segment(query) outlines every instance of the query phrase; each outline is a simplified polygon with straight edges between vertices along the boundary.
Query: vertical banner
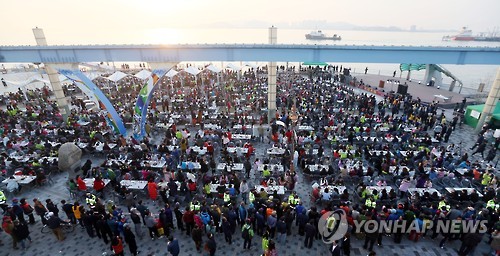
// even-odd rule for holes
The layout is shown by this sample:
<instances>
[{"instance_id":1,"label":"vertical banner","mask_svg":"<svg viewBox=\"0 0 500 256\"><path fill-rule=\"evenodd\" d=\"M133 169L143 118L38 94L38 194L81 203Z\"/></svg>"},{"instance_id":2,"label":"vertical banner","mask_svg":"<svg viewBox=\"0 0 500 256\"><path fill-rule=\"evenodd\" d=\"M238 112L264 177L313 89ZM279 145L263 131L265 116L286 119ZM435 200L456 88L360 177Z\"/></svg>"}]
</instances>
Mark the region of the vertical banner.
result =
<instances>
[{"instance_id":1,"label":"vertical banner","mask_svg":"<svg viewBox=\"0 0 500 256\"><path fill-rule=\"evenodd\" d=\"M134 108L134 121L133 132L134 138L138 139L142 139L146 134L146 129L145 129L147 118L147 113L148 107L152 98L153 98L153 94L156 90L159 84L160 79L168 72L162 69L158 69L153 71L150 78L149 78L141 89L137 99L136 104Z\"/></svg>"},{"instance_id":2,"label":"vertical banner","mask_svg":"<svg viewBox=\"0 0 500 256\"><path fill-rule=\"evenodd\" d=\"M59 69L59 73L65 76L72 81L86 94L90 93L94 94L90 98L96 98L98 102L100 107L107 112L105 117L108 124L112 127L115 132L120 134L126 137L126 131L125 127L121 118L109 100L99 88L87 77L79 70L75 70ZM80 80L75 80L70 76L75 76ZM82 89L81 86L87 87Z\"/></svg>"}]
</instances>

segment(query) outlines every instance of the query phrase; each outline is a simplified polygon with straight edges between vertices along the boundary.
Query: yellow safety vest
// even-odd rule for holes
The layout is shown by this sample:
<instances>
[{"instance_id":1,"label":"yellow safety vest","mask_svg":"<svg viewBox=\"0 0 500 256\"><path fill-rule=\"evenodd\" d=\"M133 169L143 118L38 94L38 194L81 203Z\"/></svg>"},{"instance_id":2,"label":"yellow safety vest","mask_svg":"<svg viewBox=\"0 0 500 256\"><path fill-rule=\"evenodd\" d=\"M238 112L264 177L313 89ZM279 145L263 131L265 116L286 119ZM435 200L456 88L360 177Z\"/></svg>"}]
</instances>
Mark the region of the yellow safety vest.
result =
<instances>
[{"instance_id":1,"label":"yellow safety vest","mask_svg":"<svg viewBox=\"0 0 500 256\"><path fill-rule=\"evenodd\" d=\"M494 200L492 199L488 201L487 204L487 208L491 207L493 210L496 210L497 207L495 206L497 206Z\"/></svg>"},{"instance_id":2,"label":"yellow safety vest","mask_svg":"<svg viewBox=\"0 0 500 256\"><path fill-rule=\"evenodd\" d=\"M249 200L250 202L254 202L255 200L255 196L251 191L249 194Z\"/></svg>"},{"instance_id":3,"label":"yellow safety vest","mask_svg":"<svg viewBox=\"0 0 500 256\"><path fill-rule=\"evenodd\" d=\"M369 207L375 208L376 207L376 203L375 201L371 201L368 197L368 199L366 199L365 204L368 208Z\"/></svg>"},{"instance_id":4,"label":"yellow safety vest","mask_svg":"<svg viewBox=\"0 0 500 256\"><path fill-rule=\"evenodd\" d=\"M224 202L229 202L230 200L230 195L228 193L224 193Z\"/></svg>"},{"instance_id":5,"label":"yellow safety vest","mask_svg":"<svg viewBox=\"0 0 500 256\"><path fill-rule=\"evenodd\" d=\"M86 203L90 205L95 205L96 203L96 199L95 195L91 195L91 197L87 197L86 199Z\"/></svg>"},{"instance_id":6,"label":"yellow safety vest","mask_svg":"<svg viewBox=\"0 0 500 256\"><path fill-rule=\"evenodd\" d=\"M288 199L288 203L291 204L295 204L295 199L293 195L289 195Z\"/></svg>"},{"instance_id":7,"label":"yellow safety vest","mask_svg":"<svg viewBox=\"0 0 500 256\"><path fill-rule=\"evenodd\" d=\"M190 206L191 211L199 211L201 208L199 204L193 204L191 201Z\"/></svg>"},{"instance_id":8,"label":"yellow safety vest","mask_svg":"<svg viewBox=\"0 0 500 256\"><path fill-rule=\"evenodd\" d=\"M447 210L450 210L451 207L448 205L447 205L445 201L440 201L438 205L438 209L441 210L443 206L446 207Z\"/></svg>"},{"instance_id":9,"label":"yellow safety vest","mask_svg":"<svg viewBox=\"0 0 500 256\"><path fill-rule=\"evenodd\" d=\"M332 216L328 217L326 222L327 224L327 228L329 229L333 229L335 226L336 219Z\"/></svg>"},{"instance_id":10,"label":"yellow safety vest","mask_svg":"<svg viewBox=\"0 0 500 256\"><path fill-rule=\"evenodd\" d=\"M3 191L0 191L0 204L2 204L6 203L7 199Z\"/></svg>"}]
</instances>

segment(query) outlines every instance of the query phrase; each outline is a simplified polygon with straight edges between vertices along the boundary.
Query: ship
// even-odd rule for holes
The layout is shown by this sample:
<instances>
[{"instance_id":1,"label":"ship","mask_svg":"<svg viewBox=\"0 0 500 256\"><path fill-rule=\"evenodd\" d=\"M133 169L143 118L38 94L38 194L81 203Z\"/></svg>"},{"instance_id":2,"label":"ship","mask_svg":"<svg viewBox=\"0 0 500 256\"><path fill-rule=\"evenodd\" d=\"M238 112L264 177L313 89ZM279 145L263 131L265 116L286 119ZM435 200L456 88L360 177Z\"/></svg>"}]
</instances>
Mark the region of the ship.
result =
<instances>
[{"instance_id":1,"label":"ship","mask_svg":"<svg viewBox=\"0 0 500 256\"><path fill-rule=\"evenodd\" d=\"M324 34L321 30L316 30L318 31L311 31L310 33L306 34L305 35L306 39L313 40L341 40L341 38L339 35L335 34L334 35L330 37Z\"/></svg>"},{"instance_id":2,"label":"ship","mask_svg":"<svg viewBox=\"0 0 500 256\"><path fill-rule=\"evenodd\" d=\"M459 34L452 36L444 36L442 40L444 41L448 41L452 40L457 41L475 41L496 42L500 42L500 34L498 30L496 28L493 32L485 33L481 33L477 35L474 35L472 31L466 27L463 27Z\"/></svg>"}]
</instances>

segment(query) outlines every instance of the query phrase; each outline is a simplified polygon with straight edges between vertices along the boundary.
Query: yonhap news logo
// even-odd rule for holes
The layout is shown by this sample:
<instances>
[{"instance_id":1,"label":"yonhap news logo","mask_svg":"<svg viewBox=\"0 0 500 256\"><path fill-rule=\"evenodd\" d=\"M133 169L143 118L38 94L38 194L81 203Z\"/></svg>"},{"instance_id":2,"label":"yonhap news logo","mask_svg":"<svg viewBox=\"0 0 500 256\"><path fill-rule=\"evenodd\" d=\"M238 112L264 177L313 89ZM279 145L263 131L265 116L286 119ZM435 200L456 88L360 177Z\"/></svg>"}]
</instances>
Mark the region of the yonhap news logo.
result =
<instances>
[{"instance_id":1,"label":"yonhap news logo","mask_svg":"<svg viewBox=\"0 0 500 256\"><path fill-rule=\"evenodd\" d=\"M347 220L345 210L340 209L333 211L329 211L323 214L320 218L318 222L318 231L321 236L324 243L331 243L344 237L348 230L349 226Z\"/></svg>"}]
</instances>

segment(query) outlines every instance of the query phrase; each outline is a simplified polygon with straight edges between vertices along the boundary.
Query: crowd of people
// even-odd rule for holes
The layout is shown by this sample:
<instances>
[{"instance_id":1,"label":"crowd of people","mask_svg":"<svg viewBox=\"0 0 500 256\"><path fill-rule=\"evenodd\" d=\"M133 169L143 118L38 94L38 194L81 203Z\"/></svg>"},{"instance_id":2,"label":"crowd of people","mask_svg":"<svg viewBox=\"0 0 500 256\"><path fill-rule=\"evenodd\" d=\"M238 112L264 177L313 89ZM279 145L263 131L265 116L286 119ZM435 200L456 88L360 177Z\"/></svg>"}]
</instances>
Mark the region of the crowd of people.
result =
<instances>
[{"instance_id":1,"label":"crowd of people","mask_svg":"<svg viewBox=\"0 0 500 256\"><path fill-rule=\"evenodd\" d=\"M123 255L126 245L132 255L137 255L146 229L151 239L168 238L167 251L173 255L180 255L179 230L190 236L197 251L213 255L226 243L231 245L240 234L244 250L259 248L261 254L274 256L294 233L302 237L304 248L311 248L315 240L322 239L319 224L323 214L341 209L345 212L350 228L343 238L327 246L332 255L350 255L352 237L364 240L364 249L375 254L375 243L381 246L385 236L392 236L394 243L401 243L403 232L368 232L355 230L355 221L396 222L400 221L415 222L420 225L445 219L475 221L486 220L491 247L497 251L500 240L498 221L497 176L493 161L500 141L489 126L484 127L471 149L463 148L464 141L449 143L459 126L458 118L461 108L450 119L434 102L426 103L409 95L390 94L380 97L359 90L356 83L345 83L350 73L338 68L299 68L279 66L275 116L268 118L266 107L266 67L241 73L226 70L220 83L217 75L209 72L195 79L187 74L173 80L164 79L148 114L147 136L143 138L115 134L102 111L87 110L75 90L71 112L65 122L47 90L32 91L27 102L21 92L11 94L0 114L3 125L0 129L3 141L0 157L0 166L6 179L6 189L0 193L0 204L4 212L2 228L12 237L13 248L26 248L26 241L31 242L29 225L34 223L36 214L61 242L65 239L64 229L67 222L79 226L91 237L102 239L116 255ZM57 204L48 199L43 203L39 199L17 198L23 191L15 176L33 176L35 185L42 187L53 182L52 176L58 175L58 146L71 141L83 150L86 160L67 184L70 197ZM126 78L111 88L99 78L94 80L108 96L126 123L134 117L134 102L143 84L136 78ZM429 232L413 232L407 238L416 242L421 236L442 237L439 246L444 247L450 240L463 239L460 255L468 255L482 239L481 234L440 234L433 229ZM303 193L296 187L302 184L313 184ZM447 188L469 188L465 190L448 192Z\"/></svg>"}]
</instances>

